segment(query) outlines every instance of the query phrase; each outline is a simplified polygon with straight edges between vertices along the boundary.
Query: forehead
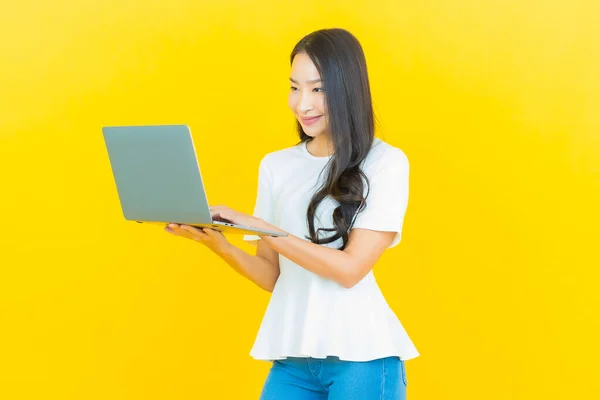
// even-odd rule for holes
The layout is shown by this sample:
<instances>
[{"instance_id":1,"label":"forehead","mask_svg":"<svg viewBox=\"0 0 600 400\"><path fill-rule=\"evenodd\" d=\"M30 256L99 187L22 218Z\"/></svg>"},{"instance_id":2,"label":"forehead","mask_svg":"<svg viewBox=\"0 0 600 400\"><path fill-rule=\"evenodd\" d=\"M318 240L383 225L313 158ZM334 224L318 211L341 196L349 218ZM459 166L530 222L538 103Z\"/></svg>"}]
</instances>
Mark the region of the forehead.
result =
<instances>
[{"instance_id":1,"label":"forehead","mask_svg":"<svg viewBox=\"0 0 600 400\"><path fill-rule=\"evenodd\" d=\"M316 67L310 58L306 53L298 53L294 58L291 68L291 72L292 78L311 79L320 78L320 75Z\"/></svg>"}]
</instances>

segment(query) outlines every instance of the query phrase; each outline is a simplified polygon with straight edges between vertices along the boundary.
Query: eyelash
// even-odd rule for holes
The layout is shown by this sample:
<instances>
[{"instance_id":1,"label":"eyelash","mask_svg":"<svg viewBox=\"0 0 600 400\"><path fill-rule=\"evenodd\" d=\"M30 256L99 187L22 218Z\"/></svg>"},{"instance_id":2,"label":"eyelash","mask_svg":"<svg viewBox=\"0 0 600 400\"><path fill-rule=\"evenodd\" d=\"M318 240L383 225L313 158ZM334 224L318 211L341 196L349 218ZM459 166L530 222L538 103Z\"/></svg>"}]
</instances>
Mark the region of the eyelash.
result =
<instances>
[{"instance_id":1,"label":"eyelash","mask_svg":"<svg viewBox=\"0 0 600 400\"><path fill-rule=\"evenodd\" d=\"M315 88L312 90L317 90L322 92L323 90L323 88ZM297 89L296 87L292 86L291 89L292 91L296 91Z\"/></svg>"}]
</instances>

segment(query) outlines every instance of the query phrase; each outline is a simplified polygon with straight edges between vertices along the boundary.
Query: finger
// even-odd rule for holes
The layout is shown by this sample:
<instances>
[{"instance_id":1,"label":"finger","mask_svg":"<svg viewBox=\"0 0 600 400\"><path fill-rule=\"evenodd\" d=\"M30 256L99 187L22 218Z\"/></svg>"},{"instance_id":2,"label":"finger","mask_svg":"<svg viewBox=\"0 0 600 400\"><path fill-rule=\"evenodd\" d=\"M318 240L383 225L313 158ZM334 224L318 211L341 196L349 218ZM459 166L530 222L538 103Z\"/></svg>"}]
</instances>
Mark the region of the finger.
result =
<instances>
[{"instance_id":1,"label":"finger","mask_svg":"<svg viewBox=\"0 0 600 400\"><path fill-rule=\"evenodd\" d=\"M166 229L167 229L177 236L196 241L202 242L208 239L209 237L203 230L189 225L181 224L182 225L174 224L169 224Z\"/></svg>"},{"instance_id":2,"label":"finger","mask_svg":"<svg viewBox=\"0 0 600 400\"><path fill-rule=\"evenodd\" d=\"M230 210L230 208L225 206L211 206L213 207L209 207L211 214L216 214L220 213L225 212L228 210Z\"/></svg>"},{"instance_id":3,"label":"finger","mask_svg":"<svg viewBox=\"0 0 600 400\"><path fill-rule=\"evenodd\" d=\"M207 232L213 230L209 228L198 228L189 226L185 228L187 233L188 232L192 239L200 242L204 242L211 239L211 235L210 237ZM193 230L193 233L189 232Z\"/></svg>"},{"instance_id":4,"label":"finger","mask_svg":"<svg viewBox=\"0 0 600 400\"><path fill-rule=\"evenodd\" d=\"M197 235L192 237L192 240L194 240L198 242L204 243L209 240L210 240L210 238L207 234L203 233L201 233Z\"/></svg>"},{"instance_id":5,"label":"finger","mask_svg":"<svg viewBox=\"0 0 600 400\"><path fill-rule=\"evenodd\" d=\"M175 225L170 225L170 229L172 229L175 235L178 236L190 239L193 239L192 234L189 232L183 229L181 225L173 224Z\"/></svg>"},{"instance_id":6,"label":"finger","mask_svg":"<svg viewBox=\"0 0 600 400\"><path fill-rule=\"evenodd\" d=\"M172 234L177 235L178 235L178 226L179 225L170 223L165 226L164 230Z\"/></svg>"},{"instance_id":7,"label":"finger","mask_svg":"<svg viewBox=\"0 0 600 400\"><path fill-rule=\"evenodd\" d=\"M177 224L170 224L167 226L169 230L176 234L181 234L181 230L179 225Z\"/></svg>"},{"instance_id":8,"label":"finger","mask_svg":"<svg viewBox=\"0 0 600 400\"><path fill-rule=\"evenodd\" d=\"M221 213L217 213L219 214L215 214L212 216L213 220L214 220L227 223L234 223L233 219L227 216L227 214Z\"/></svg>"},{"instance_id":9,"label":"finger","mask_svg":"<svg viewBox=\"0 0 600 400\"><path fill-rule=\"evenodd\" d=\"M202 230L202 229L187 225L181 225L180 229L188 234L189 234L192 236L204 235L204 233Z\"/></svg>"},{"instance_id":10,"label":"finger","mask_svg":"<svg viewBox=\"0 0 600 400\"><path fill-rule=\"evenodd\" d=\"M227 208L222 208L220 209L215 209L215 210L211 212L213 218L216 217L231 221L234 216L234 212L231 209Z\"/></svg>"},{"instance_id":11,"label":"finger","mask_svg":"<svg viewBox=\"0 0 600 400\"><path fill-rule=\"evenodd\" d=\"M215 238L220 236L224 236L222 233L216 230L208 228L204 228L203 230L208 237Z\"/></svg>"}]
</instances>

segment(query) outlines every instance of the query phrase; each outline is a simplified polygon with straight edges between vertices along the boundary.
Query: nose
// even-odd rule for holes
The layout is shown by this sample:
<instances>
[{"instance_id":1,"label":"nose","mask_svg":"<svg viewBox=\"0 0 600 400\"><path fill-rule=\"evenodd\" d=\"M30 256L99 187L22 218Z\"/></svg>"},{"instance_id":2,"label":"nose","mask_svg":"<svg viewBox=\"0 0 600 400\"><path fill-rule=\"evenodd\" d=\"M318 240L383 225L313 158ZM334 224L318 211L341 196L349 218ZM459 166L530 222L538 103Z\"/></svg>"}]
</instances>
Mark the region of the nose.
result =
<instances>
[{"instance_id":1,"label":"nose","mask_svg":"<svg viewBox=\"0 0 600 400\"><path fill-rule=\"evenodd\" d=\"M307 93L302 93L301 92L300 97L298 104L298 109L299 113L304 114L310 111L314 108L312 95Z\"/></svg>"}]
</instances>

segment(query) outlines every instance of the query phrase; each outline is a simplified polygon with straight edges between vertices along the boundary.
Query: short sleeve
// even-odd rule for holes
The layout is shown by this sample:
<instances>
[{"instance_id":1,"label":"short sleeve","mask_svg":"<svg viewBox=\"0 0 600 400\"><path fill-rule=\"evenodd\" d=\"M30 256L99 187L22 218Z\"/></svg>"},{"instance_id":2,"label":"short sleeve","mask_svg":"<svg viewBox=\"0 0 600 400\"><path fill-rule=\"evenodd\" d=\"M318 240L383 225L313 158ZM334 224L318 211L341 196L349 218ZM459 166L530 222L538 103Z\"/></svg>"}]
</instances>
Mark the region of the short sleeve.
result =
<instances>
[{"instance_id":1,"label":"short sleeve","mask_svg":"<svg viewBox=\"0 0 600 400\"><path fill-rule=\"evenodd\" d=\"M253 215L254 216L263 220L270 224L274 223L273 201L272 190L272 175L270 170L267 166L267 156L264 156L260 163L258 173L258 185L254 210ZM251 235L247 234L243 236L243 240L248 241L254 241L262 239L257 235Z\"/></svg>"},{"instance_id":2,"label":"short sleeve","mask_svg":"<svg viewBox=\"0 0 600 400\"><path fill-rule=\"evenodd\" d=\"M400 241L402 234L402 229L408 202L409 180L409 165L408 160L405 154L401 152L399 156L389 163L385 163L376 173L369 177L370 188L366 201L366 207L356 216L353 228L362 228L371 230L396 232L396 236L388 248L396 246Z\"/></svg>"}]
</instances>

